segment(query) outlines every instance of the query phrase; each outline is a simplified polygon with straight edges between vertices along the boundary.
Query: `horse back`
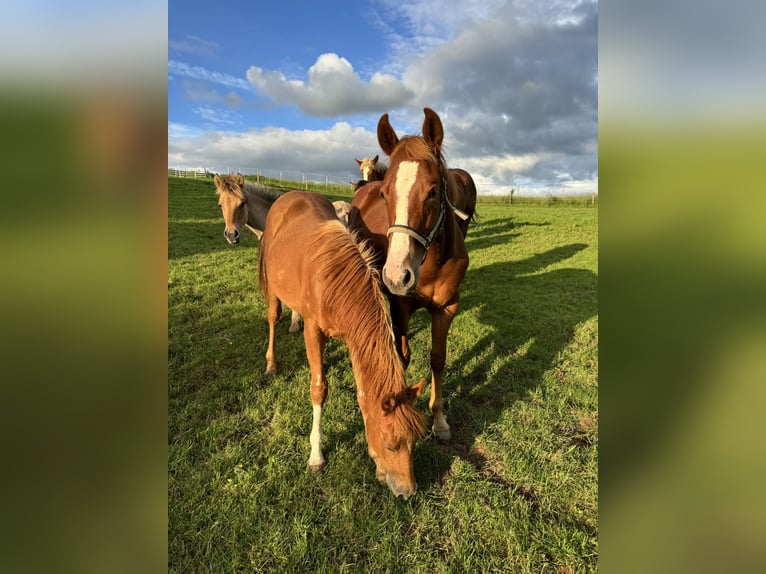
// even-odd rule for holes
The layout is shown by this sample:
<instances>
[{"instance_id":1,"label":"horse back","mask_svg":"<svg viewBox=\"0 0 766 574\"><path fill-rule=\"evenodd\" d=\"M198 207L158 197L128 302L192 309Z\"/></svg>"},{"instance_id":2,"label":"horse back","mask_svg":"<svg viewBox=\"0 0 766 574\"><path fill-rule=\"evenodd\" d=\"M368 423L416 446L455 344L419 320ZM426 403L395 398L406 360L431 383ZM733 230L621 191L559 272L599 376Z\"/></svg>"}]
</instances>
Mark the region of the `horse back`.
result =
<instances>
[{"instance_id":1,"label":"horse back","mask_svg":"<svg viewBox=\"0 0 766 574\"><path fill-rule=\"evenodd\" d=\"M335 209L328 199L319 194L299 191L290 191L279 197L273 204L267 215L264 233L259 246L259 277L261 288L265 295L271 293L293 309L305 315L304 304L310 286L312 260L310 247L314 241L314 233L326 222L336 222L341 230L343 226L337 218Z\"/></svg>"}]
</instances>

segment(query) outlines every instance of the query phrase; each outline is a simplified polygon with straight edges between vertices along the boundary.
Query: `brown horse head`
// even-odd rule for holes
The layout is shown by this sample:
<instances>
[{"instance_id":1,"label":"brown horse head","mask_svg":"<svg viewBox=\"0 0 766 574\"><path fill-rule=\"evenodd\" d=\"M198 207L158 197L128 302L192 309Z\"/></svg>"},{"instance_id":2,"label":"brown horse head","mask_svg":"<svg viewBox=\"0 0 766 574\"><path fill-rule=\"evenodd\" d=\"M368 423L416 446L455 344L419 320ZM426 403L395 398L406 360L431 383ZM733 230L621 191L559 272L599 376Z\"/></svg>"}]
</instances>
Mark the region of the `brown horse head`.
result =
<instances>
[{"instance_id":1,"label":"brown horse head","mask_svg":"<svg viewBox=\"0 0 766 574\"><path fill-rule=\"evenodd\" d=\"M219 199L218 203L225 221L224 235L227 241L231 244L235 244L239 243L240 230L246 224L248 215L246 205L246 200L243 191L245 183L244 177L239 173L235 175L229 174L221 178L217 174L214 178L214 181Z\"/></svg>"},{"instance_id":2,"label":"brown horse head","mask_svg":"<svg viewBox=\"0 0 766 574\"><path fill-rule=\"evenodd\" d=\"M375 408L368 404L362 395L359 396L360 406L364 417L369 453L376 465L376 475L379 481L388 485L393 493L406 499L416 491L412 452L417 439L424 435L425 429L423 416L413 405L414 401L421 393L426 383L424 378L419 383L396 393L386 393Z\"/></svg>"},{"instance_id":3,"label":"brown horse head","mask_svg":"<svg viewBox=\"0 0 766 574\"><path fill-rule=\"evenodd\" d=\"M421 265L425 258L431 242L438 234L444 224L447 170L441 155L441 151L444 132L439 116L429 108L424 108L425 116L421 136L405 136L400 141L389 122L387 113L380 118L377 130L379 144L385 153L390 156L390 164L381 188L381 197L385 199L388 216L388 249L382 277L387 288L395 295L407 295L413 292L418 282Z\"/></svg>"}]
</instances>

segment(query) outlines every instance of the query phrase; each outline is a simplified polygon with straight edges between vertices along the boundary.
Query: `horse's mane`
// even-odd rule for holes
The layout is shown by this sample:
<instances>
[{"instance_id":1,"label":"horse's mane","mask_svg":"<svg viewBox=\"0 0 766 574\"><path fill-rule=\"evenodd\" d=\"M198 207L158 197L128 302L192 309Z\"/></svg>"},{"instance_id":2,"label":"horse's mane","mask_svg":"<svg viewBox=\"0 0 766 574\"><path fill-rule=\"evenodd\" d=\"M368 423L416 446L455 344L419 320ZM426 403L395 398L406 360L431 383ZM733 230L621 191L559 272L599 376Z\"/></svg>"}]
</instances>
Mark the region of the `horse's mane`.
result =
<instances>
[{"instance_id":1,"label":"horse's mane","mask_svg":"<svg viewBox=\"0 0 766 574\"><path fill-rule=\"evenodd\" d=\"M227 174L221 178L223 185L223 192L232 194L241 201L246 200L244 192L252 193L265 199L272 202L279 197L281 193L262 184L252 182L248 180L244 180L244 189L237 183L235 174ZM221 193L221 188L217 188L216 193Z\"/></svg>"},{"instance_id":2,"label":"horse's mane","mask_svg":"<svg viewBox=\"0 0 766 574\"><path fill-rule=\"evenodd\" d=\"M259 183L255 183L247 180L245 180L245 191L252 193L272 202L282 195L282 193Z\"/></svg>"},{"instance_id":3,"label":"horse's mane","mask_svg":"<svg viewBox=\"0 0 766 574\"><path fill-rule=\"evenodd\" d=\"M313 235L312 258L319 266L314 272L325 281L326 304L338 313L353 318L346 326L346 344L355 346L357 355L364 358L364 367L367 386L364 390L366 397L380 409L383 400L389 393L399 396L407 389L403 367L395 348L393 332L387 314L387 301L380 287L378 272L373 266L375 255L372 245L367 242L361 242L338 221L329 221L318 226ZM425 431L423 415L409 402L397 401L397 407L390 414L393 432L397 438L419 438Z\"/></svg>"},{"instance_id":4,"label":"horse's mane","mask_svg":"<svg viewBox=\"0 0 766 574\"><path fill-rule=\"evenodd\" d=\"M391 154L392 162L395 157L403 156L402 160L419 161L426 161L437 165L446 172L446 164L440 152L435 152L425 141L422 136L408 135L402 137Z\"/></svg>"}]
</instances>

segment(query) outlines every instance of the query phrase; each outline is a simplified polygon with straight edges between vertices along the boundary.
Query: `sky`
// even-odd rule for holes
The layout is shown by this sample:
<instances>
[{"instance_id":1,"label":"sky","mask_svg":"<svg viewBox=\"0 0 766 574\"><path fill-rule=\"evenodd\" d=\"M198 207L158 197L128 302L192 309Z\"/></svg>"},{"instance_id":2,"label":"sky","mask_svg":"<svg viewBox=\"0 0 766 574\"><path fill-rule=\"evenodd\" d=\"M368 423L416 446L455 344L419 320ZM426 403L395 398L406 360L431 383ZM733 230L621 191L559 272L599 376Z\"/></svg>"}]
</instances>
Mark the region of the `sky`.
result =
<instances>
[{"instance_id":1,"label":"sky","mask_svg":"<svg viewBox=\"0 0 766 574\"><path fill-rule=\"evenodd\" d=\"M448 166L464 168L473 175L480 193L508 193L512 187L522 194L588 193L598 190L598 4L589 0L466 0L448 3L438 0L227 2L171 0L168 5L168 167L203 168L220 173L231 171L277 177L346 183L361 177L355 160L378 155L387 160L377 143L376 125L385 112L398 135L421 133L424 106L437 111L444 126L444 152Z\"/></svg>"}]
</instances>

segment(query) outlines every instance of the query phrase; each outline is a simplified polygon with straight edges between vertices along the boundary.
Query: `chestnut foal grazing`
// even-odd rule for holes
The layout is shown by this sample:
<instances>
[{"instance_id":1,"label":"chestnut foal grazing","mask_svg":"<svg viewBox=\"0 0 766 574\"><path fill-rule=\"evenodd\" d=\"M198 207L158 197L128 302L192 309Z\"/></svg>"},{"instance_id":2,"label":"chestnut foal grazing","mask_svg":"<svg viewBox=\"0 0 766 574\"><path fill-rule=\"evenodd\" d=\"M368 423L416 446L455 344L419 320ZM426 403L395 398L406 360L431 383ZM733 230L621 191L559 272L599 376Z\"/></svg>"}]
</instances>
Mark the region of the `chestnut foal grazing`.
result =
<instances>
[{"instance_id":1,"label":"chestnut foal grazing","mask_svg":"<svg viewBox=\"0 0 766 574\"><path fill-rule=\"evenodd\" d=\"M275 201L269 212L259 251L259 283L268 305L269 343L266 355L267 375L276 372L275 327L281 311L281 302L303 314L305 346L311 372L310 395L313 407L313 423L310 437L311 453L308 463L312 470L321 469L326 463L321 449L322 435L320 427L321 413L327 394L327 383L322 358L328 337L341 339L348 348L357 387L358 403L364 420L369 452L377 467L377 479L386 483L395 495L409 498L416 490L412 456L412 450L417 439L424 434L424 418L412 405L426 383L425 378L411 388L407 386L388 317L386 300L380 289L376 270L371 266L367 249L359 244L339 220L331 203L321 195L292 190Z\"/></svg>"}]
</instances>

